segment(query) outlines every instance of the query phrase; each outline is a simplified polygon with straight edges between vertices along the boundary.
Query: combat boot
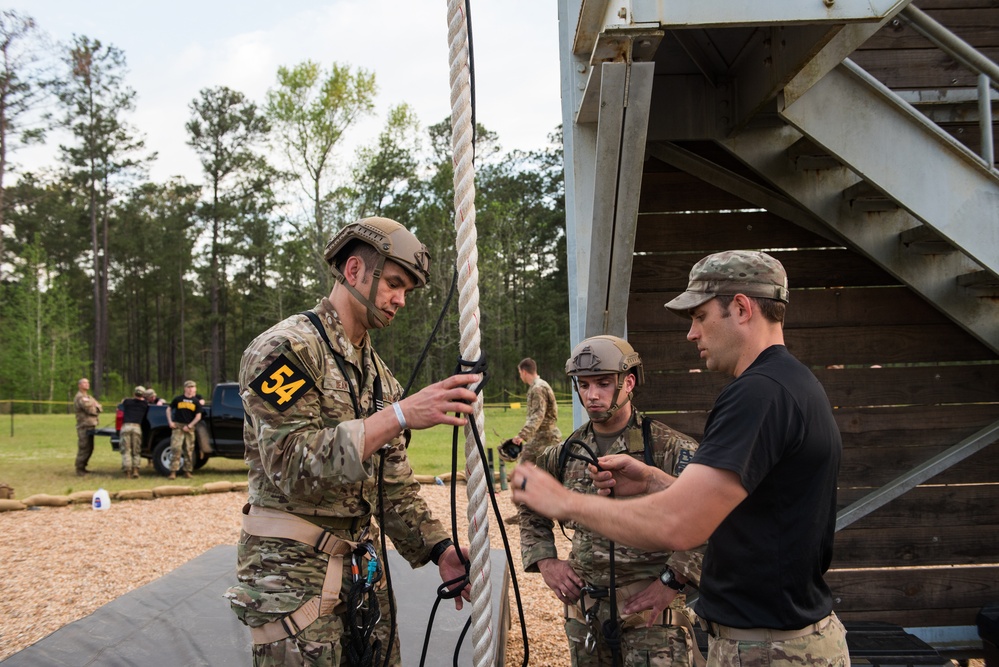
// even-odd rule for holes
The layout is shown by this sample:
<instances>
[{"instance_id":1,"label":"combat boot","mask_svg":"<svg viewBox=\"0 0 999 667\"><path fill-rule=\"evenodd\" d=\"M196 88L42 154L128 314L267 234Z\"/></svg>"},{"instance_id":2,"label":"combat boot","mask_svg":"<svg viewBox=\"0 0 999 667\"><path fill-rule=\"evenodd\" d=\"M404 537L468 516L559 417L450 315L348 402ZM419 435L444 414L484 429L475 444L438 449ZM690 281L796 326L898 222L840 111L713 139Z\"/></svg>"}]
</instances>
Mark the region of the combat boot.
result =
<instances>
[{"instance_id":1,"label":"combat boot","mask_svg":"<svg viewBox=\"0 0 999 667\"><path fill-rule=\"evenodd\" d=\"M138 479L140 475L139 474L139 468L137 467L133 467L131 473L131 477L135 479Z\"/></svg>"},{"instance_id":2,"label":"combat boot","mask_svg":"<svg viewBox=\"0 0 999 667\"><path fill-rule=\"evenodd\" d=\"M185 470L184 475L184 477L188 479L192 478L193 476L194 475L190 472L186 472Z\"/></svg>"},{"instance_id":3,"label":"combat boot","mask_svg":"<svg viewBox=\"0 0 999 667\"><path fill-rule=\"evenodd\" d=\"M170 472L170 473L167 478L169 480L175 480L176 478L176 472Z\"/></svg>"}]
</instances>

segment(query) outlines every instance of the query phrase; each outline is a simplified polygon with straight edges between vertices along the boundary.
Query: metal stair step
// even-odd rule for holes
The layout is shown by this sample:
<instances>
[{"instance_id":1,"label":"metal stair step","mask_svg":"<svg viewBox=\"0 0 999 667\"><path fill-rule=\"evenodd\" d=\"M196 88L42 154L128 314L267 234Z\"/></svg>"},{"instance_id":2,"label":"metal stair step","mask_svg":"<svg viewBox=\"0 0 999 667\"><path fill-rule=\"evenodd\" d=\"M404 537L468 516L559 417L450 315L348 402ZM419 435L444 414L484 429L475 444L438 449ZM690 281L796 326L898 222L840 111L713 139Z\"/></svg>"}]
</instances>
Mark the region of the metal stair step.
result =
<instances>
[{"instance_id":1,"label":"metal stair step","mask_svg":"<svg viewBox=\"0 0 999 667\"><path fill-rule=\"evenodd\" d=\"M844 200L851 210L858 212L889 211L898 209L898 203L874 187L866 181L861 181L856 184L844 190L842 195Z\"/></svg>"},{"instance_id":2,"label":"metal stair step","mask_svg":"<svg viewBox=\"0 0 999 667\"><path fill-rule=\"evenodd\" d=\"M918 226L904 231L899 234L900 241L907 250L921 254L928 255L941 254L955 252L956 250L951 244L930 228L925 226Z\"/></svg>"}]
</instances>

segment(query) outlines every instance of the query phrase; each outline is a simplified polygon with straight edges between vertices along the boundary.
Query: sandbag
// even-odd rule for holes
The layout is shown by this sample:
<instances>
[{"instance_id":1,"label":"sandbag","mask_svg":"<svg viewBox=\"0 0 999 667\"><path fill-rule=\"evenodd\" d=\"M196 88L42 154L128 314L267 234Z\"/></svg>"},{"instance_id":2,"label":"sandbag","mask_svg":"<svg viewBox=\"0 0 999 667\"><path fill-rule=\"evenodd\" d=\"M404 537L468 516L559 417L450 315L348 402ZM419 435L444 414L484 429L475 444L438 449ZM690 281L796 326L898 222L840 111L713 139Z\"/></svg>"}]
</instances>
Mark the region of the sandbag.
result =
<instances>
[{"instance_id":1,"label":"sandbag","mask_svg":"<svg viewBox=\"0 0 999 667\"><path fill-rule=\"evenodd\" d=\"M0 483L0 499L15 499L14 489L8 484L4 483Z\"/></svg>"},{"instance_id":2,"label":"sandbag","mask_svg":"<svg viewBox=\"0 0 999 667\"><path fill-rule=\"evenodd\" d=\"M154 487L152 491L155 497L177 496L184 495L191 495L194 493L194 489L189 486L175 485L165 485Z\"/></svg>"},{"instance_id":3,"label":"sandbag","mask_svg":"<svg viewBox=\"0 0 999 667\"><path fill-rule=\"evenodd\" d=\"M92 490L85 490L72 493L68 496L71 502L75 504L80 503L90 504L96 491Z\"/></svg>"},{"instance_id":4,"label":"sandbag","mask_svg":"<svg viewBox=\"0 0 999 667\"><path fill-rule=\"evenodd\" d=\"M233 485L230 481L222 481L210 482L202 485L200 489L202 493L222 493L231 491Z\"/></svg>"},{"instance_id":5,"label":"sandbag","mask_svg":"<svg viewBox=\"0 0 999 667\"><path fill-rule=\"evenodd\" d=\"M233 482L232 484L231 491L248 491L248 481L243 481L239 482Z\"/></svg>"},{"instance_id":6,"label":"sandbag","mask_svg":"<svg viewBox=\"0 0 999 667\"><path fill-rule=\"evenodd\" d=\"M27 510L27 505L17 500L11 499L0 499L0 512L23 510Z\"/></svg>"},{"instance_id":7,"label":"sandbag","mask_svg":"<svg viewBox=\"0 0 999 667\"><path fill-rule=\"evenodd\" d=\"M144 499L148 500L154 498L153 490L149 489L129 489L125 490L121 490L115 494L115 499L120 500Z\"/></svg>"},{"instance_id":8,"label":"sandbag","mask_svg":"<svg viewBox=\"0 0 999 667\"><path fill-rule=\"evenodd\" d=\"M59 496L44 494L35 494L20 501L27 506L41 506L60 507L70 504L71 500L68 496Z\"/></svg>"}]
</instances>

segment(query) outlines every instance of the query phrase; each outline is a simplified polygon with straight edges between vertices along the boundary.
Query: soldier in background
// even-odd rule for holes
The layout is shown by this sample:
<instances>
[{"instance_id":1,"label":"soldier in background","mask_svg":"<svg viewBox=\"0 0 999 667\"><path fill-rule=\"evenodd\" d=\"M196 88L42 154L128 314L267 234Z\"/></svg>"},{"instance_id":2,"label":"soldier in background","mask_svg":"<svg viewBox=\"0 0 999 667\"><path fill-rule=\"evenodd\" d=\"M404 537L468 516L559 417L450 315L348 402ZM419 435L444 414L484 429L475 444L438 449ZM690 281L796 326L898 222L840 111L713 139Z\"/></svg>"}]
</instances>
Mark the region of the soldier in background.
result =
<instances>
[{"instance_id":1,"label":"soldier in background","mask_svg":"<svg viewBox=\"0 0 999 667\"><path fill-rule=\"evenodd\" d=\"M249 476L249 502L244 511L237 566L238 585L226 592L236 615L251 628L254 665L295 665L382 664L377 652L391 654L390 665L400 665L398 633L389 647L389 591L375 587L376 601L363 621L350 617L356 590L369 595L365 582L351 577L351 557L358 559L362 573L375 555L374 571L381 567L380 529L388 534L399 554L416 568L432 561L446 582L466 575L463 562L443 525L433 518L422 497L406 453L412 430L441 424L464 425L468 420L452 413L470 414L476 394L465 387L481 379L473 374L450 377L403 399L401 386L373 348L368 330L388 327L413 289L427 285L430 257L424 245L400 223L384 218L365 218L347 226L329 241L324 255L336 280L330 295L310 311L287 318L253 340L244 353L238 377L246 412L244 433ZM384 524L372 522L383 504ZM461 593L467 600L469 585Z\"/></svg>"},{"instance_id":2,"label":"soldier in background","mask_svg":"<svg viewBox=\"0 0 999 667\"><path fill-rule=\"evenodd\" d=\"M521 381L528 385L527 400L527 417L524 425L517 435L512 439L514 444L523 447L518 460L534 462L543 449L561 443L561 434L557 425L558 413L555 395L550 385L538 375L536 362L530 358L525 358L518 364L518 371Z\"/></svg>"},{"instance_id":3,"label":"soldier in background","mask_svg":"<svg viewBox=\"0 0 999 667\"><path fill-rule=\"evenodd\" d=\"M149 405L145 399L146 389L141 386L136 386L132 397L122 400L122 426L120 434L120 446L122 461L122 470L126 477L138 478L141 464L141 453L142 435L141 426L148 410Z\"/></svg>"},{"instance_id":4,"label":"soldier in background","mask_svg":"<svg viewBox=\"0 0 999 667\"><path fill-rule=\"evenodd\" d=\"M166 404L164 400L158 396L154 389L148 387L145 393L145 399L150 406L155 405L157 406Z\"/></svg>"},{"instance_id":5,"label":"soldier in background","mask_svg":"<svg viewBox=\"0 0 999 667\"><path fill-rule=\"evenodd\" d=\"M658 667L689 665L694 645L691 624L683 609L686 582L699 582L703 550L677 551L649 551L616 545L614 563L610 563L610 541L578 524L567 521L563 527L572 528L572 549L567 560L558 558L552 521L522 505L519 509L522 558L525 572L541 572L546 583L566 606L565 625L573 667L653 666ZM632 403L633 390L643 379L640 357L628 342L615 336L595 336L578 343L566 364L566 373L573 381L581 403L591 419L574 432L565 443L542 452L535 464L559 479L566 488L582 494L597 494L588 473L588 462L599 456L621 454L645 461L673 477L678 476L696 452L697 443L685 435L640 413ZM616 591L616 617L612 625L609 593L612 566ZM615 633L608 642L605 628Z\"/></svg>"},{"instance_id":6,"label":"soldier in background","mask_svg":"<svg viewBox=\"0 0 999 667\"><path fill-rule=\"evenodd\" d=\"M174 398L166 408L166 418L171 431L171 471L167 479L174 480L183 462L183 474L185 478L193 478L194 460L195 429L202 417L201 401L197 398L197 387L196 382L189 380L184 383L183 394Z\"/></svg>"},{"instance_id":7,"label":"soldier in background","mask_svg":"<svg viewBox=\"0 0 999 667\"><path fill-rule=\"evenodd\" d=\"M75 468L77 476L84 476L88 474L87 465L92 455L94 447L94 431L99 422L99 415L102 411L102 406L95 398L89 395L90 384L88 378L81 378L78 382L78 391L74 398L74 407L76 419L77 443L78 449L75 461Z\"/></svg>"}]
</instances>

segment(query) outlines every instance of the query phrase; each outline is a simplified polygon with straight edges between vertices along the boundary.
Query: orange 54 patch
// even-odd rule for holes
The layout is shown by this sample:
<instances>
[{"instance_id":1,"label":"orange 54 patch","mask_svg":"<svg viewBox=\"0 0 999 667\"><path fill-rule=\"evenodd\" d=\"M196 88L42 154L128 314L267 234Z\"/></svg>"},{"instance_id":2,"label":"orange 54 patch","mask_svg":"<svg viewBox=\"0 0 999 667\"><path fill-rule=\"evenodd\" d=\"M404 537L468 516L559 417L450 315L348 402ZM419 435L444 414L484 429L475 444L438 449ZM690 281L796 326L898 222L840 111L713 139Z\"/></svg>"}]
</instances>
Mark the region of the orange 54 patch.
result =
<instances>
[{"instance_id":1,"label":"orange 54 patch","mask_svg":"<svg viewBox=\"0 0 999 667\"><path fill-rule=\"evenodd\" d=\"M255 379L249 385L257 394L277 409L283 412L291 406L306 393L316 385L313 379L282 354L277 358Z\"/></svg>"}]
</instances>

